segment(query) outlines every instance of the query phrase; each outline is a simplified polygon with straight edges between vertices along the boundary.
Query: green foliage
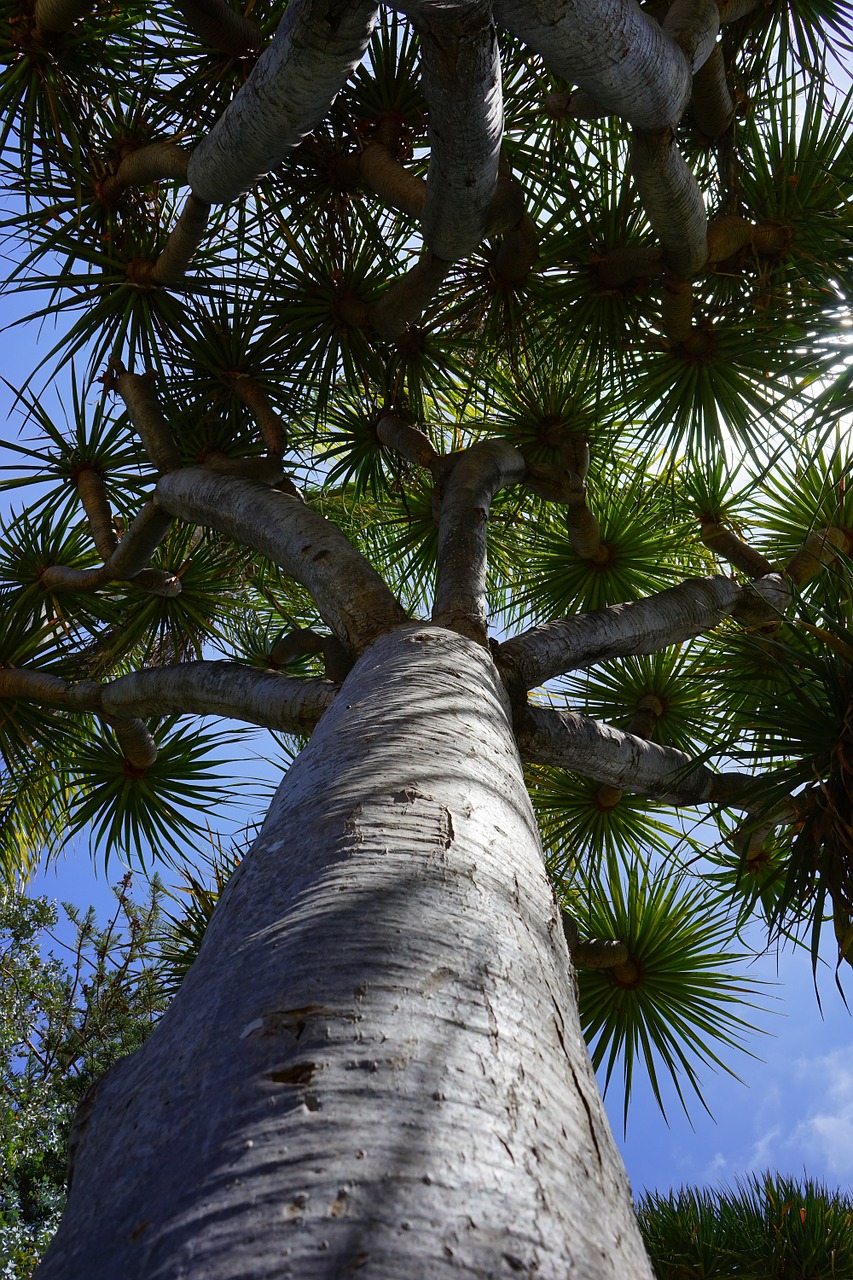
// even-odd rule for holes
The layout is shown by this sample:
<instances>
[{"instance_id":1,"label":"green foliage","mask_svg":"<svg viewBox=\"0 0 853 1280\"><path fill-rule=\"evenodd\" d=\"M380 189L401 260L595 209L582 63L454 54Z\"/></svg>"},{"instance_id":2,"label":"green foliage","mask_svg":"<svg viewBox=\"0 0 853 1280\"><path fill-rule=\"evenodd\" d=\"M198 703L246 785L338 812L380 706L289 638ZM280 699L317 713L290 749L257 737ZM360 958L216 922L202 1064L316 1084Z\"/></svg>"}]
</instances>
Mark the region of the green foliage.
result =
<instances>
[{"instance_id":1,"label":"green foliage","mask_svg":"<svg viewBox=\"0 0 853 1280\"><path fill-rule=\"evenodd\" d=\"M712 217L748 223L745 242L695 275L689 339L668 329L666 263L630 172L631 132L618 118L574 119L566 90L521 42L500 31L506 116L503 160L538 238L524 271L506 270L507 239L491 232L467 261L455 262L423 309L392 338L371 319L419 253L419 220L374 196L361 174L364 151L378 141L416 187L428 170L430 115L419 81L418 38L399 15L384 13L361 64L316 129L236 202L216 207L184 279L164 286L150 277L184 203L183 183L117 181L123 163L153 142L191 152L248 77L256 50L232 56L190 33L179 10L99 9L59 35L40 32L30 0L3 0L0 135L8 197L2 220L10 262L4 293L37 340L36 370L7 370L23 429L0 487L12 506L0 531L0 670L32 669L77 684L218 656L269 670L275 645L289 629L325 625L308 593L259 553L189 522L166 531L149 563L181 583L176 595L137 578L69 588L45 576L49 569L100 569L92 496L80 476L96 477L109 538L121 538L153 491L157 470L116 388L120 366L147 375L182 466L258 465L270 451L246 378L286 439L284 465L311 507L340 527L415 615L429 615L436 575L440 478L380 442L376 423L388 408L411 420L444 456L489 438L511 441L529 465L573 476L601 530L599 551L581 555L565 507L521 486L497 494L489 510L486 596L493 641L516 629L647 598L701 576L751 576L703 544L699 522L724 525L784 572L810 536L832 528L841 547L816 573L799 575L790 619L748 632L726 620L710 636L586 667L535 695L725 770L736 763L764 776L747 819L722 811L694 831L695 814L567 772L535 767L528 774L553 880L590 936L624 940L644 981L622 986L604 971L580 976L586 1028L609 1079L647 1067L662 1106L667 1073L681 1098L700 1082L696 1066L743 1042L752 995L730 975L750 920L817 945L831 917L842 957L852 957L851 759L851 459L844 431L852 378L846 337L853 258L853 95L836 92L826 54L850 52L850 6L840 0L775 0L724 26L721 43L737 113L712 146L687 115L678 136ZM124 858L179 857L235 788L211 757L235 736L152 719L157 762L134 767L112 728L92 715L13 697L0 703L0 873L9 884L78 835ZM169 942L174 983L195 951L226 871L215 861L206 875L187 872L188 913ZM792 792L809 803L747 856L748 837ZM249 6L266 42L281 5ZM319 658L292 662L287 674L322 675ZM71 380L58 401L52 381L60 371ZM654 718L640 734L638 712L653 707Z\"/></svg>"},{"instance_id":2,"label":"green foliage","mask_svg":"<svg viewBox=\"0 0 853 1280\"><path fill-rule=\"evenodd\" d=\"M623 941L629 951L625 961L614 969L578 969L581 1027L590 1046L594 1067L604 1067L605 1090L620 1062L624 1081L624 1122L626 1126L635 1068L641 1063L664 1115L665 1103L659 1075L662 1065L686 1111L685 1085L702 1101L702 1088L696 1065L715 1066L734 1074L718 1055L727 1048L742 1048L752 1031L758 986L744 982L738 971L745 957L730 948L731 927L722 897L708 903L708 889L678 873L659 868L653 874L634 863L626 876L612 865L574 895L573 906L582 936Z\"/></svg>"},{"instance_id":3,"label":"green foliage","mask_svg":"<svg viewBox=\"0 0 853 1280\"><path fill-rule=\"evenodd\" d=\"M810 1179L797 1180L768 1172L739 1180L735 1188L706 1189L683 1187L667 1194L654 1193L644 1196L637 1209L640 1228L658 1280L728 1280L735 1275L741 1280L835 1280L853 1271L853 1200L845 1190L834 1191Z\"/></svg>"},{"instance_id":4,"label":"green foliage","mask_svg":"<svg viewBox=\"0 0 853 1280\"><path fill-rule=\"evenodd\" d=\"M115 887L116 905L110 921L100 926L92 909L82 912L68 904L62 908L73 940L61 943L55 933L59 912L47 899L10 894L0 906L0 1077L3 1099L0 1108L0 1273L9 1280L27 1280L54 1231L65 1200L68 1131L75 1109L87 1090L117 1061L143 1044L167 1003L155 942L159 931L162 890L156 880L149 886L147 899L139 904L132 898L129 874Z\"/></svg>"}]
</instances>

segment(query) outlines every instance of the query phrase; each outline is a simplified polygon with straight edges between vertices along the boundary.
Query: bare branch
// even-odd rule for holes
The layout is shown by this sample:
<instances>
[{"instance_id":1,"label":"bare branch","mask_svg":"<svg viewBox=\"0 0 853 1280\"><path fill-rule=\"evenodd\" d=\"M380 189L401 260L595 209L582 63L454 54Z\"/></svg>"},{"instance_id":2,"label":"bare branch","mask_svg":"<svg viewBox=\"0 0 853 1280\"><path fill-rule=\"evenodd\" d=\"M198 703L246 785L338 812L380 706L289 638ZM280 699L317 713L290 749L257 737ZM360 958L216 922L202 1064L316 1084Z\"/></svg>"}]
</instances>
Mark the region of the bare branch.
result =
<instances>
[{"instance_id":1,"label":"bare branch","mask_svg":"<svg viewBox=\"0 0 853 1280\"><path fill-rule=\"evenodd\" d=\"M818 574L822 568L837 559L839 555L853 556L853 532L841 528L828 527L814 530L808 535L803 546L791 559L786 567L786 574L798 585L808 582Z\"/></svg>"},{"instance_id":2,"label":"bare branch","mask_svg":"<svg viewBox=\"0 0 853 1280\"><path fill-rule=\"evenodd\" d=\"M278 731L296 734L309 734L337 694L338 686L319 679L291 677L226 661L204 661L154 668L133 673L102 686L89 682L78 696L93 701L108 715L149 717L186 714L223 716Z\"/></svg>"},{"instance_id":3,"label":"bare branch","mask_svg":"<svg viewBox=\"0 0 853 1280\"><path fill-rule=\"evenodd\" d=\"M239 57L261 46L261 32L256 23L230 7L226 0L176 0L176 6L191 30L207 44L226 53L232 57Z\"/></svg>"},{"instance_id":4,"label":"bare branch","mask_svg":"<svg viewBox=\"0 0 853 1280\"><path fill-rule=\"evenodd\" d=\"M701 271L707 260L707 220L702 193L694 176L677 146L671 129L655 134L633 133L631 148L631 166L639 194L653 228L663 247L665 263L676 278L689 280Z\"/></svg>"},{"instance_id":5,"label":"bare branch","mask_svg":"<svg viewBox=\"0 0 853 1280\"><path fill-rule=\"evenodd\" d=\"M105 379L106 390L115 390L123 400L131 422L154 468L161 474L181 466L181 458L167 421L158 401L152 375L140 375L128 372L118 362L114 362Z\"/></svg>"},{"instance_id":6,"label":"bare branch","mask_svg":"<svg viewBox=\"0 0 853 1280\"><path fill-rule=\"evenodd\" d=\"M520 452L504 441L495 440L475 444L461 453L455 463L444 488L439 524L438 574L432 620L483 644L487 642L486 577L487 520L492 498L499 489L523 481L527 466Z\"/></svg>"},{"instance_id":7,"label":"bare branch","mask_svg":"<svg viewBox=\"0 0 853 1280\"><path fill-rule=\"evenodd\" d=\"M741 592L739 584L725 577L694 578L643 599L541 624L502 644L499 649L498 664L510 688L532 688L560 674L620 656L652 653L714 628L737 605Z\"/></svg>"},{"instance_id":8,"label":"bare branch","mask_svg":"<svg viewBox=\"0 0 853 1280\"><path fill-rule=\"evenodd\" d=\"M703 66L715 48L720 26L720 17L716 0L674 0L667 11L662 24L663 29L685 54L694 74Z\"/></svg>"},{"instance_id":9,"label":"bare branch","mask_svg":"<svg viewBox=\"0 0 853 1280\"><path fill-rule=\"evenodd\" d=\"M131 581L143 589L160 596L173 597L180 593L180 579L166 572L147 568L149 560L169 530L173 519L154 503L150 501L145 504L103 565L96 569L82 570L67 566L48 566L41 575L40 584L45 590L90 592L116 581Z\"/></svg>"},{"instance_id":10,"label":"bare branch","mask_svg":"<svg viewBox=\"0 0 853 1280\"><path fill-rule=\"evenodd\" d=\"M282 419L273 407L264 388L255 378L242 373L231 376L230 382L233 393L253 414L270 457L282 458L287 446L287 429Z\"/></svg>"},{"instance_id":11,"label":"bare branch","mask_svg":"<svg viewBox=\"0 0 853 1280\"><path fill-rule=\"evenodd\" d=\"M700 536L705 546L751 578L759 578L774 573L774 567L765 557L738 537L734 532L712 516L700 517Z\"/></svg>"},{"instance_id":12,"label":"bare branch","mask_svg":"<svg viewBox=\"0 0 853 1280\"><path fill-rule=\"evenodd\" d=\"M618 789L647 795L676 806L707 804L736 805L740 796L755 785L755 780L749 773L716 773L676 748L664 747L576 713L535 706L526 706L517 711L516 736L523 760L569 770Z\"/></svg>"},{"instance_id":13,"label":"bare branch","mask_svg":"<svg viewBox=\"0 0 853 1280\"><path fill-rule=\"evenodd\" d=\"M34 15L36 31L47 34L57 34L69 31L79 19L90 13L93 7L92 0L36 0Z\"/></svg>"},{"instance_id":14,"label":"bare branch","mask_svg":"<svg viewBox=\"0 0 853 1280\"><path fill-rule=\"evenodd\" d=\"M117 716L100 710L98 714L101 720L112 728L127 763L136 775L144 775L157 760L157 747L154 738L141 719L129 716Z\"/></svg>"},{"instance_id":15,"label":"bare branch","mask_svg":"<svg viewBox=\"0 0 853 1280\"><path fill-rule=\"evenodd\" d=\"M188 177L194 193L203 201L213 203L230 202L272 169L323 119L332 101L365 52L377 14L377 6L370 0L342 0L331 7L323 0L294 0L286 9L272 44L263 52L248 79L205 138L198 144L189 160Z\"/></svg>"},{"instance_id":16,"label":"bare branch","mask_svg":"<svg viewBox=\"0 0 853 1280\"><path fill-rule=\"evenodd\" d=\"M399 6L409 15L420 37L423 81L429 109L430 162L421 219L425 245L440 259L452 262L472 254L485 236L497 189L503 122L501 75L496 34L489 5L479 0L450 8L409 0Z\"/></svg>"},{"instance_id":17,"label":"bare branch","mask_svg":"<svg viewBox=\"0 0 853 1280\"><path fill-rule=\"evenodd\" d=\"M210 213L210 204L189 193L186 198L182 211L157 259L152 263L148 277L153 285L174 286L181 283L204 237Z\"/></svg>"},{"instance_id":18,"label":"bare branch","mask_svg":"<svg viewBox=\"0 0 853 1280\"><path fill-rule=\"evenodd\" d=\"M690 95L691 71L685 55L651 16L630 0L602 0L595 4L580 0L541 0L535 5L516 0L498 0L493 7L497 21L539 53L553 72L582 89L607 112L618 114L638 128L652 133L679 123Z\"/></svg>"},{"instance_id":19,"label":"bare branch","mask_svg":"<svg viewBox=\"0 0 853 1280\"><path fill-rule=\"evenodd\" d=\"M400 337L408 326L418 319L451 269L452 263L427 251L409 271L393 283L369 314L369 320L374 329L383 337L390 340Z\"/></svg>"},{"instance_id":20,"label":"bare branch","mask_svg":"<svg viewBox=\"0 0 853 1280\"><path fill-rule=\"evenodd\" d=\"M107 560L115 549L116 543L116 536L112 520L112 514L107 496L106 486L101 471L91 466L82 466L73 476L78 495L87 517L95 546L103 560Z\"/></svg>"},{"instance_id":21,"label":"bare branch","mask_svg":"<svg viewBox=\"0 0 853 1280\"><path fill-rule=\"evenodd\" d=\"M165 179L185 183L189 153L172 141L160 140L137 148L124 155L116 171L104 178L99 187L100 195L104 202L111 204L117 201L124 190L131 186L138 187L149 185Z\"/></svg>"},{"instance_id":22,"label":"bare branch","mask_svg":"<svg viewBox=\"0 0 853 1280\"><path fill-rule=\"evenodd\" d=\"M393 449L413 465L429 467L438 460L439 456L428 437L403 418L387 411L380 418L376 427L376 434L380 442Z\"/></svg>"},{"instance_id":23,"label":"bare branch","mask_svg":"<svg viewBox=\"0 0 853 1280\"><path fill-rule=\"evenodd\" d=\"M187 522L214 528L237 541L255 548L303 584L311 594L325 623L352 652L360 653L382 632L407 620L407 615L378 574L333 523L316 513L297 498L252 481L199 468L185 468L160 477L155 499L164 511Z\"/></svg>"},{"instance_id":24,"label":"bare branch","mask_svg":"<svg viewBox=\"0 0 853 1280\"><path fill-rule=\"evenodd\" d=\"M698 132L704 139L715 141L728 129L734 119L735 109L728 83L724 57L720 44L715 46L709 57L694 75L692 100L695 125Z\"/></svg>"},{"instance_id":25,"label":"bare branch","mask_svg":"<svg viewBox=\"0 0 853 1280\"><path fill-rule=\"evenodd\" d=\"M59 707L69 710L85 710L92 711L113 727L125 757L133 768L145 772L157 758L157 749L153 738L141 720L127 716L116 717L104 712L100 706L92 705L91 697L83 704L77 691L82 686L73 686L64 680L34 669L0 669L0 699L22 699L43 705ZM82 682L87 687L99 688L90 682Z\"/></svg>"}]
</instances>

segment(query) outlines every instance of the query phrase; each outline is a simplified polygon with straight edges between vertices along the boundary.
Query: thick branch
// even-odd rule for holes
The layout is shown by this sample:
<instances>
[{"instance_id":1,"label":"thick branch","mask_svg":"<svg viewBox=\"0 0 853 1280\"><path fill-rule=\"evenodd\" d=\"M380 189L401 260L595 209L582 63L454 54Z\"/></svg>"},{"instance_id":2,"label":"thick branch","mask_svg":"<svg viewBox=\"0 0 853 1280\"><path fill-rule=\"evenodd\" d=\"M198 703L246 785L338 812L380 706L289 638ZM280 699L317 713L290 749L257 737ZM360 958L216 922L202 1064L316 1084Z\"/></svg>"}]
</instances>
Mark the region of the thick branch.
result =
<instances>
[{"instance_id":1,"label":"thick branch","mask_svg":"<svg viewBox=\"0 0 853 1280\"><path fill-rule=\"evenodd\" d=\"M123 400L131 422L151 463L158 472L167 472L181 466L181 458L167 421L158 402L152 376L129 373L122 367L116 367L107 376L104 383L108 390L115 390Z\"/></svg>"},{"instance_id":2,"label":"thick branch","mask_svg":"<svg viewBox=\"0 0 853 1280\"><path fill-rule=\"evenodd\" d=\"M115 202L126 188L133 186L144 186L163 180L186 182L187 169L189 153L173 142L161 140L142 147L138 147L124 156L115 173L106 177L100 185L100 195L106 203Z\"/></svg>"},{"instance_id":3,"label":"thick branch","mask_svg":"<svg viewBox=\"0 0 853 1280\"><path fill-rule=\"evenodd\" d=\"M73 477L78 495L87 517L95 546L102 559L107 561L116 547L116 537L104 479L100 471L90 466L82 466Z\"/></svg>"},{"instance_id":4,"label":"thick branch","mask_svg":"<svg viewBox=\"0 0 853 1280\"><path fill-rule=\"evenodd\" d=\"M115 578L122 580L132 579L146 568L155 551L167 534L172 522L171 518L158 507L153 500L148 500L140 510L127 530L107 563L107 567Z\"/></svg>"},{"instance_id":5,"label":"thick branch","mask_svg":"<svg viewBox=\"0 0 853 1280\"><path fill-rule=\"evenodd\" d=\"M69 707L69 684L64 680L41 671L15 668L1 668L0 673L0 699L23 699L50 706Z\"/></svg>"},{"instance_id":6,"label":"thick branch","mask_svg":"<svg viewBox=\"0 0 853 1280\"><path fill-rule=\"evenodd\" d=\"M692 579L643 599L545 623L509 640L500 647L498 665L510 687L529 689L563 673L616 657L652 653L714 628L735 607L741 596L741 588L735 581L722 577Z\"/></svg>"},{"instance_id":7,"label":"thick branch","mask_svg":"<svg viewBox=\"0 0 853 1280\"><path fill-rule=\"evenodd\" d=\"M410 172L397 160L390 147L380 140L370 140L358 157L358 173L360 180L376 194L387 206L411 217L420 218L423 211L426 194L426 184L423 179Z\"/></svg>"},{"instance_id":8,"label":"thick branch","mask_svg":"<svg viewBox=\"0 0 853 1280\"><path fill-rule=\"evenodd\" d=\"M566 769L620 790L643 794L677 806L704 804L737 805L739 796L756 785L750 774L715 772L675 748L661 746L573 712L527 706L517 711L516 734L521 755L525 761Z\"/></svg>"},{"instance_id":9,"label":"thick branch","mask_svg":"<svg viewBox=\"0 0 853 1280\"><path fill-rule=\"evenodd\" d=\"M653 737L658 721L664 710L664 705L656 694L645 694L639 701L626 731L630 735L647 740ZM602 808L611 808L618 804L623 794L621 789L605 783L601 785L596 795L596 803Z\"/></svg>"},{"instance_id":10,"label":"thick branch","mask_svg":"<svg viewBox=\"0 0 853 1280\"><path fill-rule=\"evenodd\" d=\"M173 520L150 500L145 504L103 565L95 569L83 570L67 566L50 566L41 574L40 583L43 589L53 591L93 591L114 581L138 581L138 585L151 593L172 598L180 593L180 580L173 575L147 568L149 560L166 535Z\"/></svg>"},{"instance_id":11,"label":"thick branch","mask_svg":"<svg viewBox=\"0 0 853 1280\"><path fill-rule=\"evenodd\" d=\"M377 333L389 340L400 337L409 325L416 322L451 269L452 263L426 251L415 265L388 289L370 313L370 322Z\"/></svg>"},{"instance_id":12,"label":"thick branch","mask_svg":"<svg viewBox=\"0 0 853 1280\"><path fill-rule=\"evenodd\" d=\"M430 161L421 220L425 245L439 258L452 262L470 255L484 238L497 188L503 121L500 63L496 35L489 5L478 0L464 6L444 9L435 5L406 3L405 8L420 36L423 85L429 108Z\"/></svg>"},{"instance_id":13,"label":"thick branch","mask_svg":"<svg viewBox=\"0 0 853 1280\"><path fill-rule=\"evenodd\" d=\"M388 447L392 448L413 465L427 467L438 461L439 456L428 437L420 430L404 419L393 413L385 412L379 419L376 429L377 438Z\"/></svg>"},{"instance_id":14,"label":"thick branch","mask_svg":"<svg viewBox=\"0 0 853 1280\"><path fill-rule=\"evenodd\" d=\"M725 525L711 516L700 518L700 534L703 544L716 554L727 561L750 578L759 578L774 573L774 567L762 554L747 544Z\"/></svg>"},{"instance_id":15,"label":"thick branch","mask_svg":"<svg viewBox=\"0 0 853 1280\"><path fill-rule=\"evenodd\" d=\"M486 582L488 513L492 498L499 489L523 481L527 467L521 454L506 442L497 440L478 443L463 452L455 463L444 488L439 525L438 572L432 620L485 645L487 638Z\"/></svg>"},{"instance_id":16,"label":"thick branch","mask_svg":"<svg viewBox=\"0 0 853 1280\"><path fill-rule=\"evenodd\" d=\"M259 49L261 42L261 31L255 22L232 9L226 0L176 0L176 5L190 29L208 45L234 57L239 57L252 50Z\"/></svg>"},{"instance_id":17,"label":"thick branch","mask_svg":"<svg viewBox=\"0 0 853 1280\"><path fill-rule=\"evenodd\" d=\"M515 287L520 286L527 279L539 256L539 233L535 221L525 212L517 223L505 232L494 260L494 271L498 283Z\"/></svg>"},{"instance_id":18,"label":"thick branch","mask_svg":"<svg viewBox=\"0 0 853 1280\"><path fill-rule=\"evenodd\" d=\"M273 457L282 458L287 446L287 430L283 421L272 405L264 388L255 378L244 374L235 374L230 380L233 393L250 411L255 419L268 453Z\"/></svg>"},{"instance_id":19,"label":"thick branch","mask_svg":"<svg viewBox=\"0 0 853 1280\"><path fill-rule=\"evenodd\" d=\"M599 285L606 289L619 289L635 281L659 276L664 272L663 255L661 247L653 246L630 245L615 247L595 262L595 273Z\"/></svg>"},{"instance_id":20,"label":"thick branch","mask_svg":"<svg viewBox=\"0 0 853 1280\"><path fill-rule=\"evenodd\" d=\"M296 734L309 734L338 691L336 686L319 679L290 677L226 661L177 664L136 672L102 686L89 682L79 688L78 698L86 703L87 709L100 710L111 716L134 716L143 717L190 714L223 716L278 731Z\"/></svg>"},{"instance_id":21,"label":"thick branch","mask_svg":"<svg viewBox=\"0 0 853 1280\"><path fill-rule=\"evenodd\" d=\"M307 587L327 625L349 649L358 654L383 632L406 621L406 614L380 577L333 523L316 513L297 498L244 479L196 468L170 472L159 480L155 497L164 511L187 522L211 527L259 551Z\"/></svg>"},{"instance_id":22,"label":"thick branch","mask_svg":"<svg viewBox=\"0 0 853 1280\"><path fill-rule=\"evenodd\" d=\"M114 715L101 710L98 713L102 721L110 726L115 733L119 746L128 765L138 774L144 774L156 761L158 752L155 740L141 719L130 716Z\"/></svg>"},{"instance_id":23,"label":"thick branch","mask_svg":"<svg viewBox=\"0 0 853 1280\"><path fill-rule=\"evenodd\" d=\"M707 238L707 220L702 194L694 175L681 154L670 129L656 134L634 132L631 148L631 162L633 174L644 208L663 248L665 264L678 279L690 279L701 271L708 259Z\"/></svg>"},{"instance_id":24,"label":"thick branch","mask_svg":"<svg viewBox=\"0 0 853 1280\"><path fill-rule=\"evenodd\" d=\"M577 84L607 111L619 115L641 130L655 132L679 123L690 95L691 71L685 55L652 17L631 0L496 0L494 11L497 21L539 53L553 72L571 83Z\"/></svg>"},{"instance_id":25,"label":"thick branch","mask_svg":"<svg viewBox=\"0 0 853 1280\"><path fill-rule=\"evenodd\" d=\"M786 573L795 584L801 585L809 581L819 573L823 567L834 562L839 555L853 556L853 531L832 527L812 530L808 535L802 548L791 558L786 567Z\"/></svg>"},{"instance_id":26,"label":"thick branch","mask_svg":"<svg viewBox=\"0 0 853 1280\"><path fill-rule=\"evenodd\" d=\"M198 198L191 192L187 197L177 222L173 228L161 253L151 267L149 278L152 284L164 286L174 286L181 283L204 237L210 213L210 204Z\"/></svg>"},{"instance_id":27,"label":"thick branch","mask_svg":"<svg viewBox=\"0 0 853 1280\"><path fill-rule=\"evenodd\" d=\"M82 700L77 692L80 688L100 688L91 682L83 682L82 686L73 686L64 680L41 671L22 669L1 669L0 674L0 699L22 699L43 705L60 707L70 710L82 710L93 711L106 723L113 727L125 758L132 767L141 771L147 770L156 760L157 750L153 737L140 719L127 715L115 716L108 713L90 697Z\"/></svg>"},{"instance_id":28,"label":"thick branch","mask_svg":"<svg viewBox=\"0 0 853 1280\"><path fill-rule=\"evenodd\" d=\"M93 5L92 0L36 0L34 11L35 26L37 31L46 34L59 34L69 31L78 20L91 12Z\"/></svg>"},{"instance_id":29,"label":"thick branch","mask_svg":"<svg viewBox=\"0 0 853 1280\"><path fill-rule=\"evenodd\" d=\"M287 7L272 44L262 54L248 79L210 132L195 149L189 161L188 177L194 193L202 200L211 203L230 202L276 166L322 120L335 96L364 55L378 10L370 0L295 0Z\"/></svg>"},{"instance_id":30,"label":"thick branch","mask_svg":"<svg viewBox=\"0 0 853 1280\"><path fill-rule=\"evenodd\" d=\"M774 254L781 253L789 246L791 238L790 229L784 226L771 224L755 224L735 215L723 215L711 221L708 226L708 262L714 264L733 256L748 247L757 253Z\"/></svg>"},{"instance_id":31,"label":"thick branch","mask_svg":"<svg viewBox=\"0 0 853 1280\"><path fill-rule=\"evenodd\" d=\"M714 50L720 27L720 17L716 0L674 0L668 9L662 24L664 32L672 38L685 55L694 74L702 67Z\"/></svg>"},{"instance_id":32,"label":"thick branch","mask_svg":"<svg viewBox=\"0 0 853 1280\"><path fill-rule=\"evenodd\" d=\"M720 137L731 125L735 112L734 104L728 84L725 62L721 46L716 44L709 57L693 77L693 111L696 130L705 138L713 141Z\"/></svg>"},{"instance_id":33,"label":"thick branch","mask_svg":"<svg viewBox=\"0 0 853 1280\"><path fill-rule=\"evenodd\" d=\"M688 341L692 332L694 292L692 283L688 280L681 280L672 276L667 272L664 276L661 298L661 318L662 332L674 343L684 343Z\"/></svg>"}]
</instances>

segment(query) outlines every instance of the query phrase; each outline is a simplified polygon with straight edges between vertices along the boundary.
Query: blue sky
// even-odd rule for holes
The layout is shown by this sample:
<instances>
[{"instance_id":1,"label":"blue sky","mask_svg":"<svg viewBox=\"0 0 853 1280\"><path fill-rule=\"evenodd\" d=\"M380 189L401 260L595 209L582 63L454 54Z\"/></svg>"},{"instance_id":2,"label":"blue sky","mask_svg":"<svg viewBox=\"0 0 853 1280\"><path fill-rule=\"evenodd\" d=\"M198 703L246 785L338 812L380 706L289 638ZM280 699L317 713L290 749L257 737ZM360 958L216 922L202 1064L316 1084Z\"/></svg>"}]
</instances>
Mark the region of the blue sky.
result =
<instances>
[{"instance_id":1,"label":"blue sky","mask_svg":"<svg viewBox=\"0 0 853 1280\"><path fill-rule=\"evenodd\" d=\"M761 1016L761 1025L772 1034L758 1037L750 1047L757 1056L733 1055L727 1059L744 1083L708 1068L701 1072L712 1120L695 1101L691 1106L691 1124L673 1101L666 1124L647 1087L638 1084L629 1118L627 1139L621 1136L621 1097L616 1089L609 1102L614 1126L635 1192L685 1183L730 1182L741 1175L768 1167L797 1175L805 1172L834 1186L853 1182L853 1023L835 987L832 968L825 969L820 979L823 1013L817 1007L808 955L767 956L755 965L749 976L780 984L770 989L772 1013ZM34 889L83 907L93 904L103 919L112 902L108 881L83 850L39 877ZM0 372L13 383L21 381L36 362L37 335L30 329L4 333ZM13 397L0 384L0 421L5 421ZM39 343L44 352L53 342L48 326ZM18 421L7 422L7 439L17 437ZM112 866L111 879L120 879L120 867ZM6 301L3 311L8 318L11 308ZM853 995L853 980L846 983Z\"/></svg>"}]
</instances>

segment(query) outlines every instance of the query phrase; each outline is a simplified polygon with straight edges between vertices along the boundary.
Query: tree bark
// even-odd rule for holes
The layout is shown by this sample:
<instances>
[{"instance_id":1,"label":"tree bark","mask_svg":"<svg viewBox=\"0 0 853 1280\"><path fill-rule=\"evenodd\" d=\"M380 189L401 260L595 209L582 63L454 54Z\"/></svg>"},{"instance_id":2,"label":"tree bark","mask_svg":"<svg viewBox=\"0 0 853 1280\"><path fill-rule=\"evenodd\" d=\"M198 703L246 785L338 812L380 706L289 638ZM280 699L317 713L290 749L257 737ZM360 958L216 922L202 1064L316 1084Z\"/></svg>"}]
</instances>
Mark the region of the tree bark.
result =
<instances>
[{"instance_id":1,"label":"tree bark","mask_svg":"<svg viewBox=\"0 0 853 1280\"><path fill-rule=\"evenodd\" d=\"M259 839L225 890L195 965L159 1027L142 1049L113 1068L84 1102L73 1127L73 1177L65 1216L37 1280L213 1280L330 1279L358 1270L372 1279L535 1276L539 1280L652 1280L633 1216L628 1183L608 1129L578 1024L569 961L511 731L508 700L486 649L435 626L412 624L385 634L361 659L278 792Z\"/></svg>"},{"instance_id":2,"label":"tree bark","mask_svg":"<svg viewBox=\"0 0 853 1280\"><path fill-rule=\"evenodd\" d=\"M377 16L372 0L296 0L287 7L272 44L262 53L249 78L206 137L197 145L188 162L188 178L195 196L208 203L230 202L276 166L321 120L339 91L364 54Z\"/></svg>"},{"instance_id":3,"label":"tree bark","mask_svg":"<svg viewBox=\"0 0 853 1280\"><path fill-rule=\"evenodd\" d=\"M680 750L650 742L635 733L627 732L577 713L530 705L520 709L516 715L518 745L524 760L572 771L613 788L651 796L663 802L677 806L704 804L735 804L755 784L752 775L736 772L717 772L696 761Z\"/></svg>"},{"instance_id":4,"label":"tree bark","mask_svg":"<svg viewBox=\"0 0 853 1280\"><path fill-rule=\"evenodd\" d=\"M388 627L406 621L407 615L378 574L334 525L293 496L272 490L257 482L195 468L183 468L160 477L155 498L163 510L187 522L212 527L237 541L255 548L307 587L325 621L346 647L359 654Z\"/></svg>"},{"instance_id":5,"label":"tree bark","mask_svg":"<svg viewBox=\"0 0 853 1280\"><path fill-rule=\"evenodd\" d=\"M490 6L477 0L449 14L433 5L406 5L420 36L423 86L429 107L430 162L421 221L425 246L438 258L453 262L473 254L486 234L489 215L496 194L503 125L501 71L497 41Z\"/></svg>"},{"instance_id":6,"label":"tree bark","mask_svg":"<svg viewBox=\"0 0 853 1280\"><path fill-rule=\"evenodd\" d=\"M631 0L498 0L493 5L496 20L542 56L550 70L565 80L578 85L607 112L617 114L642 131L655 132L678 124L688 101L691 87L691 70L685 55L654 19Z\"/></svg>"},{"instance_id":7,"label":"tree bark","mask_svg":"<svg viewBox=\"0 0 853 1280\"><path fill-rule=\"evenodd\" d=\"M735 609L743 593L737 582L721 577L691 579L646 598L544 623L514 637L500 646L499 664L505 680L514 689L530 689L556 676L616 657L653 653L711 629Z\"/></svg>"}]
</instances>

